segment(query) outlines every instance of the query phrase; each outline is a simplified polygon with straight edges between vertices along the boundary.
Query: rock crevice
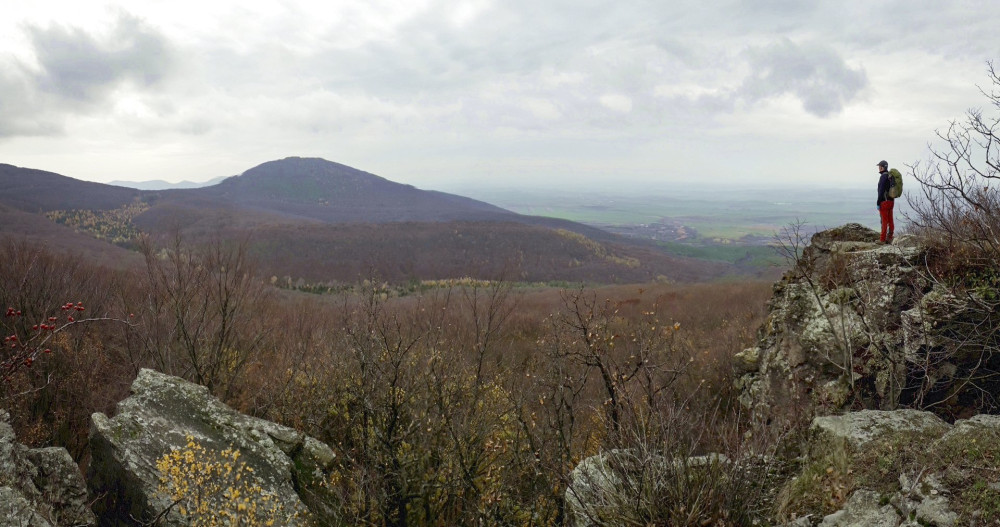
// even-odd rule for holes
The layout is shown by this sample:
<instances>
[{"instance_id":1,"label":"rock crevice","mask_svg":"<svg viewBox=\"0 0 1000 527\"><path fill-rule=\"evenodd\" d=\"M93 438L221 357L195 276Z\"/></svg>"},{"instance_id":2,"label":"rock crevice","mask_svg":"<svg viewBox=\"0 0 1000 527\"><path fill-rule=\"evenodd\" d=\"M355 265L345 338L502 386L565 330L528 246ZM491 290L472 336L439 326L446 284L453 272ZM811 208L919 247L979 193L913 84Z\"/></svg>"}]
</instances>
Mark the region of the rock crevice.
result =
<instances>
[{"instance_id":1,"label":"rock crevice","mask_svg":"<svg viewBox=\"0 0 1000 527\"><path fill-rule=\"evenodd\" d=\"M37 527L60 526L87 526L96 524L96 518L90 510L86 486L79 469L65 448L54 447L30 449L17 442L6 411L0 410L0 518L6 518L4 525L15 525Z\"/></svg>"}]
</instances>

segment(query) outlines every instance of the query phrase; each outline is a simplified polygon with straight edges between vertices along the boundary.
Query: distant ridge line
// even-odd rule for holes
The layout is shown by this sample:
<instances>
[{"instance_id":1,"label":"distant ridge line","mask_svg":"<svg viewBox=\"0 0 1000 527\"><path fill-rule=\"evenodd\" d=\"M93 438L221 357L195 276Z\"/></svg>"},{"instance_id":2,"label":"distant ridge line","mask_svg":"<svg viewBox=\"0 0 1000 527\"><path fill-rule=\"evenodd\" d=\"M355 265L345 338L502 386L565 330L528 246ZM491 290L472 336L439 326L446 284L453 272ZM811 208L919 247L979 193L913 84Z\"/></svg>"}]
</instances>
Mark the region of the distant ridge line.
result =
<instances>
[{"instance_id":1,"label":"distant ridge line","mask_svg":"<svg viewBox=\"0 0 1000 527\"><path fill-rule=\"evenodd\" d=\"M215 185L220 183L228 177L217 177L204 182L197 182L186 180L174 183L163 180L149 180L133 181L117 180L106 183L109 185L131 188L139 190L149 190L153 191L158 190L183 189L201 188Z\"/></svg>"}]
</instances>

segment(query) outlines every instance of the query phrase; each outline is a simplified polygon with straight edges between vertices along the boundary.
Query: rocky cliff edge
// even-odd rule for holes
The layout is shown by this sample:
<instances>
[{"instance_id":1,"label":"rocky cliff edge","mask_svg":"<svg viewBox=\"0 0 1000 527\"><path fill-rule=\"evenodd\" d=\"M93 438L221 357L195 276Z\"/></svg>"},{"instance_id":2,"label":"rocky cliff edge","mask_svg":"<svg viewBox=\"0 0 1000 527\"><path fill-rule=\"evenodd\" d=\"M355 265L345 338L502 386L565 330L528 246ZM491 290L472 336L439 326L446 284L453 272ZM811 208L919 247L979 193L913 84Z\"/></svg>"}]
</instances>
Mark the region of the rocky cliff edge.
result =
<instances>
[{"instance_id":1,"label":"rocky cliff edge","mask_svg":"<svg viewBox=\"0 0 1000 527\"><path fill-rule=\"evenodd\" d=\"M974 291L957 292L927 270L928 251L912 236L899 236L893 244L878 245L878 233L858 224L850 224L815 234L788 271L776 285L765 324L760 328L756 345L736 355L736 367L741 401L761 423L808 421L811 417L845 410L913 408L928 409L950 420L995 410L985 393L996 392L997 379L985 374L1000 371L1000 358L984 352L982 343L976 341L974 332L988 314L980 308Z\"/></svg>"}]
</instances>

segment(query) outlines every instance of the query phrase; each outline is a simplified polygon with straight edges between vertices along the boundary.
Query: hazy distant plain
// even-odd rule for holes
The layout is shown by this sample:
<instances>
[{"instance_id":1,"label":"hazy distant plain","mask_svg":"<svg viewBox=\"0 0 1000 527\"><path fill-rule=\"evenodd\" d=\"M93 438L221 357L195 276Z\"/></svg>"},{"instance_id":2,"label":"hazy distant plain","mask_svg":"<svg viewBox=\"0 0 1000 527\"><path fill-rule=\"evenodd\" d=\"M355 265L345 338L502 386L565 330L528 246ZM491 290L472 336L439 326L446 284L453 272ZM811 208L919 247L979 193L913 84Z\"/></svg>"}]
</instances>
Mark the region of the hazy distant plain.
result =
<instances>
[{"instance_id":1,"label":"hazy distant plain","mask_svg":"<svg viewBox=\"0 0 1000 527\"><path fill-rule=\"evenodd\" d=\"M617 231L632 229L637 236L644 231L635 227L658 224L682 229L676 237L664 240L694 244L707 243L733 243L757 245L773 239L775 233L796 221L804 222L807 229L820 229L855 222L875 228L880 223L875 208L875 189L869 189L774 188L728 188L712 189L706 185L698 189L679 189L675 191L652 190L647 193L630 192L562 191L523 189L463 189L460 193L519 213L563 218ZM906 200L900 200L896 216L902 223Z\"/></svg>"}]
</instances>

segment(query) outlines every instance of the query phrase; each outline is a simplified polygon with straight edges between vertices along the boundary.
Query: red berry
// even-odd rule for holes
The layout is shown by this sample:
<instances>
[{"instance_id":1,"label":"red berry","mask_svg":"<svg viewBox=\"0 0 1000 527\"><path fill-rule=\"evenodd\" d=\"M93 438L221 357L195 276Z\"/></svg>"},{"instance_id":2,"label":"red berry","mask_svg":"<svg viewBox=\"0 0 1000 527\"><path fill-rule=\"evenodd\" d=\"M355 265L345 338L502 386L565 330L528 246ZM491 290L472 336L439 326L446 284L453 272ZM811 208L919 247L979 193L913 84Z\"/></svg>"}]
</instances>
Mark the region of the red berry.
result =
<instances>
[{"instance_id":1,"label":"red berry","mask_svg":"<svg viewBox=\"0 0 1000 527\"><path fill-rule=\"evenodd\" d=\"M43 352L44 353L48 354L52 352L51 351L50 349L44 349Z\"/></svg>"},{"instance_id":2,"label":"red berry","mask_svg":"<svg viewBox=\"0 0 1000 527\"><path fill-rule=\"evenodd\" d=\"M74 317L70 315L70 316L67 317L69 322L74 322Z\"/></svg>"},{"instance_id":3,"label":"red berry","mask_svg":"<svg viewBox=\"0 0 1000 527\"><path fill-rule=\"evenodd\" d=\"M32 329L34 330L38 330L39 329L39 325L35 324L37 325L33 325Z\"/></svg>"}]
</instances>

